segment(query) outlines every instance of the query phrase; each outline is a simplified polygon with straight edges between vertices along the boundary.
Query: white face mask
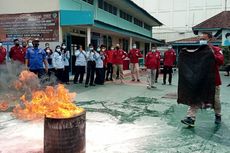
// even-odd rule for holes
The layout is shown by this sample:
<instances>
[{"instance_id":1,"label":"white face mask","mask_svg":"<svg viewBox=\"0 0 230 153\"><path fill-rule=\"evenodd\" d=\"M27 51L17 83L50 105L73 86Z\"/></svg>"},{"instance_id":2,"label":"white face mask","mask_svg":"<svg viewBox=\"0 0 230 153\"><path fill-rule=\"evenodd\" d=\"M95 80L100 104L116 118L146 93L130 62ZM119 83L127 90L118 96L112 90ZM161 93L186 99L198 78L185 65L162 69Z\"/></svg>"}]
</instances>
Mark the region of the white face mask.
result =
<instances>
[{"instance_id":1,"label":"white face mask","mask_svg":"<svg viewBox=\"0 0 230 153\"><path fill-rule=\"evenodd\" d=\"M98 48L97 51L100 51L100 48Z\"/></svg>"},{"instance_id":2,"label":"white face mask","mask_svg":"<svg viewBox=\"0 0 230 153\"><path fill-rule=\"evenodd\" d=\"M91 52L93 49L94 48L90 48Z\"/></svg>"},{"instance_id":3,"label":"white face mask","mask_svg":"<svg viewBox=\"0 0 230 153\"><path fill-rule=\"evenodd\" d=\"M2 43L0 43L0 48L2 45Z\"/></svg>"},{"instance_id":4,"label":"white face mask","mask_svg":"<svg viewBox=\"0 0 230 153\"><path fill-rule=\"evenodd\" d=\"M136 49L136 46L134 44L133 48Z\"/></svg>"},{"instance_id":5,"label":"white face mask","mask_svg":"<svg viewBox=\"0 0 230 153\"><path fill-rule=\"evenodd\" d=\"M63 49L66 49L66 46L62 46Z\"/></svg>"},{"instance_id":6,"label":"white face mask","mask_svg":"<svg viewBox=\"0 0 230 153\"><path fill-rule=\"evenodd\" d=\"M200 45L207 45L208 41L206 40L200 40Z\"/></svg>"},{"instance_id":7,"label":"white face mask","mask_svg":"<svg viewBox=\"0 0 230 153\"><path fill-rule=\"evenodd\" d=\"M114 50L114 48L111 48L111 50Z\"/></svg>"},{"instance_id":8,"label":"white face mask","mask_svg":"<svg viewBox=\"0 0 230 153\"><path fill-rule=\"evenodd\" d=\"M32 42L29 42L28 45L29 47L33 47L33 46Z\"/></svg>"},{"instance_id":9,"label":"white face mask","mask_svg":"<svg viewBox=\"0 0 230 153\"><path fill-rule=\"evenodd\" d=\"M45 51L48 53L50 53L50 50L48 49Z\"/></svg>"},{"instance_id":10,"label":"white face mask","mask_svg":"<svg viewBox=\"0 0 230 153\"><path fill-rule=\"evenodd\" d=\"M105 50L106 49L102 49L103 53Z\"/></svg>"},{"instance_id":11,"label":"white face mask","mask_svg":"<svg viewBox=\"0 0 230 153\"><path fill-rule=\"evenodd\" d=\"M59 48L55 49L59 52L62 50Z\"/></svg>"},{"instance_id":12,"label":"white face mask","mask_svg":"<svg viewBox=\"0 0 230 153\"><path fill-rule=\"evenodd\" d=\"M168 49L172 49L172 46L168 46Z\"/></svg>"},{"instance_id":13,"label":"white face mask","mask_svg":"<svg viewBox=\"0 0 230 153\"><path fill-rule=\"evenodd\" d=\"M157 50L153 49L152 48L152 52L155 52Z\"/></svg>"}]
</instances>

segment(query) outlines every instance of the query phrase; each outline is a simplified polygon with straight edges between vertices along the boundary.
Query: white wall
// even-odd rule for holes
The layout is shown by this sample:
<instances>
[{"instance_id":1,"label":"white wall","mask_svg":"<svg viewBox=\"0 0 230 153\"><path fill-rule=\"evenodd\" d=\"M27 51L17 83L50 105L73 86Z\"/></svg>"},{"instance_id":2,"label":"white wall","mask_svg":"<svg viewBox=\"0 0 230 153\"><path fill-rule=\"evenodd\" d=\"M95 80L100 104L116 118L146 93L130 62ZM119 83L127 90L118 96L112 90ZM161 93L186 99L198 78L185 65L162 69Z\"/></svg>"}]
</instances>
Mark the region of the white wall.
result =
<instances>
[{"instance_id":1,"label":"white wall","mask_svg":"<svg viewBox=\"0 0 230 153\"><path fill-rule=\"evenodd\" d=\"M59 10L59 0L0 0L0 14L7 14L24 13L37 12L41 12L52 11Z\"/></svg>"},{"instance_id":2,"label":"white wall","mask_svg":"<svg viewBox=\"0 0 230 153\"><path fill-rule=\"evenodd\" d=\"M153 37L159 39L166 39L166 41L172 41L176 40L190 37L195 36L192 32L192 27L217 14L221 12L225 9L225 0L132 0L135 2L140 6L147 10L149 13L164 24L164 26L160 27L161 28L157 27L153 28ZM226 0L228 1L227 6L227 10L230 10L230 0Z\"/></svg>"}]
</instances>

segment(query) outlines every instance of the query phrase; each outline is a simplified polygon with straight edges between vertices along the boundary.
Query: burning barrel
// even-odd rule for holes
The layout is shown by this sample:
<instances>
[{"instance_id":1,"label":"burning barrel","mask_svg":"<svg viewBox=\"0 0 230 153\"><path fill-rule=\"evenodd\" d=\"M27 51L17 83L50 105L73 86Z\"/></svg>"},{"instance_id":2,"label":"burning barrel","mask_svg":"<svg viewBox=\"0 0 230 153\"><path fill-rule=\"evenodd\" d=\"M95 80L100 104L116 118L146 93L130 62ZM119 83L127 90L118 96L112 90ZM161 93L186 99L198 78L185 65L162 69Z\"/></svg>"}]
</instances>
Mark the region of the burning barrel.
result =
<instances>
[{"instance_id":1,"label":"burning barrel","mask_svg":"<svg viewBox=\"0 0 230 153\"><path fill-rule=\"evenodd\" d=\"M76 116L74 116L70 118L51 118L45 117L44 124L44 153L85 153L85 138L86 118L86 113L84 110L83 112Z\"/></svg>"}]
</instances>

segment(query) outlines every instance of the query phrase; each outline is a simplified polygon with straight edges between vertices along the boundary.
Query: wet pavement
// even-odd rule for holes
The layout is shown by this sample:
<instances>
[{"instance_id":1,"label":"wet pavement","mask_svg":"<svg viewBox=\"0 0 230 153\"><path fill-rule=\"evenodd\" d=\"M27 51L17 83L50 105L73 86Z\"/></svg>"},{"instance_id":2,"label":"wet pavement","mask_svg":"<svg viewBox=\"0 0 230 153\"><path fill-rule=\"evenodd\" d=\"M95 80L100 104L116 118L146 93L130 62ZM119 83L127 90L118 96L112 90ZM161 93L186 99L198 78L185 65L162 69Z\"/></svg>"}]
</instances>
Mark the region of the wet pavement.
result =
<instances>
[{"instance_id":1,"label":"wet pavement","mask_svg":"<svg viewBox=\"0 0 230 153\"><path fill-rule=\"evenodd\" d=\"M225 87L230 81L230 77L226 77L222 75L223 84L221 88L221 97L223 117L223 123L219 126L214 125L214 115L213 110L200 110L197 115L197 119L195 128L189 128L181 124L180 121L186 115L187 106L176 104L177 76L176 72L173 77L173 85L161 85L162 77L159 78L159 83L156 84L157 88L150 90L146 88L144 75L141 79L142 83L131 82L129 77L126 78L126 84L121 85L109 82L103 86L99 86L86 88L81 84L67 86L70 90L77 92L76 103L87 110L86 147L87 153L230 153L230 99L229 97L230 87ZM42 152L43 144L43 124L20 121L10 116L10 113L0 113L0 153L29 153Z\"/></svg>"}]
</instances>

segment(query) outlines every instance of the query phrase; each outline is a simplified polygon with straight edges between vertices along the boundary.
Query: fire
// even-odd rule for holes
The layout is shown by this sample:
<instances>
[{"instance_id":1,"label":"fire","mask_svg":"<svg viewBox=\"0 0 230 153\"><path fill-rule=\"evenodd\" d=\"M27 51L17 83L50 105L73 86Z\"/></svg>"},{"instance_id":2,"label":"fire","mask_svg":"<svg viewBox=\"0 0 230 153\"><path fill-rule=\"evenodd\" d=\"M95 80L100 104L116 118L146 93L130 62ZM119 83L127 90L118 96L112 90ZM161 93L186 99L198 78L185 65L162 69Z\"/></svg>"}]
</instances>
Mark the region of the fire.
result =
<instances>
[{"instance_id":1,"label":"fire","mask_svg":"<svg viewBox=\"0 0 230 153\"><path fill-rule=\"evenodd\" d=\"M2 111L6 111L9 107L9 103L5 101L1 102L0 103L0 110Z\"/></svg>"},{"instance_id":2,"label":"fire","mask_svg":"<svg viewBox=\"0 0 230 153\"><path fill-rule=\"evenodd\" d=\"M21 100L20 104L16 105L13 111L13 115L17 117L18 118L25 120L31 120L44 118L44 116L46 116L52 118L67 118L75 116L84 111L83 108L76 106L73 102L76 95L76 93L70 93L69 90L64 87L65 86L60 84L54 87L52 86L48 86L43 90L31 90L32 92L32 98L31 100L27 100L27 96L25 95L21 96L20 100ZM28 74L24 75L19 75L24 79L20 79L19 78L20 82L27 83L27 76L33 77L33 75L27 75L32 72L28 72Z\"/></svg>"}]
</instances>

